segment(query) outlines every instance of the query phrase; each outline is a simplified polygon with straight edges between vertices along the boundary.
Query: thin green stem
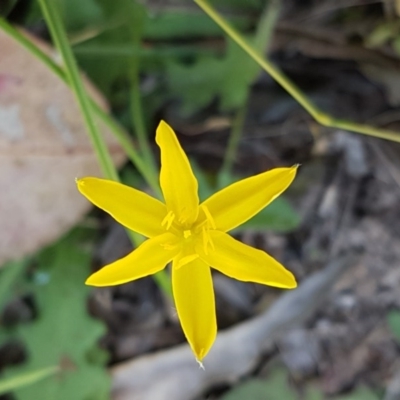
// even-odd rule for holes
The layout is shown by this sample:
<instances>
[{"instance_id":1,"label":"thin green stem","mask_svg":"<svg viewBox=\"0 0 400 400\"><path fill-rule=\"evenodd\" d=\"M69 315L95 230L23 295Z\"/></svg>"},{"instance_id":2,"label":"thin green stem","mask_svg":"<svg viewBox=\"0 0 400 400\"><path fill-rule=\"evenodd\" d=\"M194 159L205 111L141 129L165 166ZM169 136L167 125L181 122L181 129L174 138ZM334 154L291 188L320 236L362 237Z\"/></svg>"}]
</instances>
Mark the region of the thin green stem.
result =
<instances>
[{"instance_id":1,"label":"thin green stem","mask_svg":"<svg viewBox=\"0 0 400 400\"><path fill-rule=\"evenodd\" d=\"M110 130L115 136L133 164L159 199L162 196L157 175L155 169L150 169L144 160L142 159L133 145L131 140L125 132L115 120L101 109L98 104L93 101L91 101L92 110L98 117Z\"/></svg>"},{"instance_id":2,"label":"thin green stem","mask_svg":"<svg viewBox=\"0 0 400 400\"><path fill-rule=\"evenodd\" d=\"M247 42L245 38L241 35L205 0L194 0L228 35L233 40L246 52L276 81L286 90L312 115L314 114L315 107L305 95L291 82L288 79L282 72L269 61L264 59L260 52Z\"/></svg>"},{"instance_id":3,"label":"thin green stem","mask_svg":"<svg viewBox=\"0 0 400 400\"><path fill-rule=\"evenodd\" d=\"M39 369L38 369L20 374L9 378L3 378L0 382L0 396L8 392L10 392L35 383L45 379L55 374L60 372L61 368L57 365Z\"/></svg>"},{"instance_id":4,"label":"thin green stem","mask_svg":"<svg viewBox=\"0 0 400 400\"><path fill-rule=\"evenodd\" d=\"M65 66L65 71L69 82L79 105L85 124L104 175L110 179L119 180L117 172L105 143L102 139L99 131L98 131L90 110L90 103L85 90L76 62L69 44L65 30L55 2L51 0L38 0L42 10L43 15L50 30L55 44L61 55Z\"/></svg>"},{"instance_id":5,"label":"thin green stem","mask_svg":"<svg viewBox=\"0 0 400 400\"><path fill-rule=\"evenodd\" d=\"M131 111L135 133L138 140L139 146L143 155L145 161L148 167L155 171L156 169L154 160L154 156L149 145L145 124L143 116L143 112L140 89L139 82L139 72L137 67L132 67L131 76Z\"/></svg>"},{"instance_id":6,"label":"thin green stem","mask_svg":"<svg viewBox=\"0 0 400 400\"><path fill-rule=\"evenodd\" d=\"M229 137L228 144L224 157L223 163L219 173L224 180L228 176L232 169L237 151L238 146L243 128L247 109L247 96L246 99L240 107L236 113L233 123L232 130Z\"/></svg>"},{"instance_id":7,"label":"thin green stem","mask_svg":"<svg viewBox=\"0 0 400 400\"><path fill-rule=\"evenodd\" d=\"M19 30L15 28L7 22L4 18L0 17L0 28L32 54L43 63L45 64L48 69L49 69L61 79L68 84L66 80L66 76L59 66L38 47L34 45L32 41Z\"/></svg>"},{"instance_id":8,"label":"thin green stem","mask_svg":"<svg viewBox=\"0 0 400 400\"><path fill-rule=\"evenodd\" d=\"M132 119L135 133L138 140L139 146L147 166L155 172L156 168L154 157L148 142L148 138L146 132L142 103L140 89L140 79L139 75L140 69L140 56L132 54L129 58L130 66L130 78L131 82L130 93L130 106ZM128 26L131 39L131 44L133 48L139 48L141 43L143 28L143 22L146 17L146 11L143 5L132 3L126 10L130 15L130 22Z\"/></svg>"},{"instance_id":9,"label":"thin green stem","mask_svg":"<svg viewBox=\"0 0 400 400\"><path fill-rule=\"evenodd\" d=\"M281 8L281 0L269 0L263 11L263 12L257 26L256 33L255 43L255 47L259 52L263 53L269 45L271 41L275 26L278 20L279 15Z\"/></svg>"},{"instance_id":10,"label":"thin green stem","mask_svg":"<svg viewBox=\"0 0 400 400\"><path fill-rule=\"evenodd\" d=\"M196 48L187 45L175 44L171 46L165 45L158 45L150 48L138 47L134 47L130 45L119 44L111 45L101 44L103 45L85 44L80 44L73 47L75 55L83 56L88 58L101 57L115 57L128 58L132 56L140 57L142 59L163 60L167 57L171 57L175 58L180 57L209 56L216 56L220 53L217 49L204 47Z\"/></svg>"},{"instance_id":11,"label":"thin green stem","mask_svg":"<svg viewBox=\"0 0 400 400\"><path fill-rule=\"evenodd\" d=\"M301 90L269 60L264 58L262 54L244 39L242 35L238 32L205 0L194 0L203 10L206 13L214 20L229 37L233 40L278 83L320 124L329 127L347 130L358 133L368 135L393 141L400 142L400 133L393 131L372 127L371 126L334 118L317 108Z\"/></svg>"},{"instance_id":12,"label":"thin green stem","mask_svg":"<svg viewBox=\"0 0 400 400\"><path fill-rule=\"evenodd\" d=\"M119 178L117 170L113 163L107 147L100 133L97 128L91 112L91 103L84 88L76 62L69 44L63 24L53 1L51 0L39 0L44 17L49 28L56 46L61 55L65 65L65 71L66 77L74 93L77 100L93 145L104 174L108 178L119 182ZM157 273L155 279L163 291L169 296L171 296L170 281L165 271ZM142 241L139 235L129 230L128 234L133 242L138 247Z\"/></svg>"},{"instance_id":13,"label":"thin green stem","mask_svg":"<svg viewBox=\"0 0 400 400\"><path fill-rule=\"evenodd\" d=\"M227 183L233 166L243 128L244 125L250 89L249 87L245 98L242 105L239 108L234 119L231 135L229 137L227 149L225 153L223 163L220 172L220 183ZM276 22L277 22L280 10L280 0L270 0L266 6L258 23L254 42L256 48L260 51L264 51L269 45ZM259 73L255 70L255 74Z\"/></svg>"}]
</instances>

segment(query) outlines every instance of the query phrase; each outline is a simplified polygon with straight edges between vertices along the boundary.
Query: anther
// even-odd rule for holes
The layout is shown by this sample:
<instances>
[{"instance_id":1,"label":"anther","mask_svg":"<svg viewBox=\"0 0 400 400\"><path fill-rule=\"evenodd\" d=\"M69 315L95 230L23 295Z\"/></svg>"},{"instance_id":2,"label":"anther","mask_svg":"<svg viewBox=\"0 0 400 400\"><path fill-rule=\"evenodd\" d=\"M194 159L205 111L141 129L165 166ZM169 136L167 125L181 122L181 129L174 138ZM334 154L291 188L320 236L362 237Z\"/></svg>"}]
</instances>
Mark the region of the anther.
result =
<instances>
[{"instance_id":1,"label":"anther","mask_svg":"<svg viewBox=\"0 0 400 400\"><path fill-rule=\"evenodd\" d=\"M161 224L161 226L165 226L166 224L166 230L169 230L175 218L175 214L171 211L169 211L163 220Z\"/></svg>"},{"instance_id":2,"label":"anther","mask_svg":"<svg viewBox=\"0 0 400 400\"><path fill-rule=\"evenodd\" d=\"M202 205L201 206L201 207L203 210L207 220L211 226L212 229L216 229L216 225L214 220L211 214L206 206Z\"/></svg>"}]
</instances>

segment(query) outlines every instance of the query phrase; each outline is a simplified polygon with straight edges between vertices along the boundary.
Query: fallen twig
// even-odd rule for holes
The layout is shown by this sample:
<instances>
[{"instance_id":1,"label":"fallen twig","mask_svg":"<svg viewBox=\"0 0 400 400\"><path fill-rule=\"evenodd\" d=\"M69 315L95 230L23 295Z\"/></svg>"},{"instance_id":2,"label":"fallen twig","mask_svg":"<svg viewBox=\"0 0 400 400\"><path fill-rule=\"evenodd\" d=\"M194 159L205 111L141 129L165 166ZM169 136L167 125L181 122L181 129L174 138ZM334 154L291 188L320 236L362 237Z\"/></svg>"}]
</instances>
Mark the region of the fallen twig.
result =
<instances>
[{"instance_id":1,"label":"fallen twig","mask_svg":"<svg viewBox=\"0 0 400 400\"><path fill-rule=\"evenodd\" d=\"M201 370L195 361L188 345L181 345L169 350L141 357L137 359L120 364L112 368L113 386L113 400L161 400L165 399L188 400L200 394L214 385L233 382L250 371L257 365L264 350L282 331L302 322L318 308L329 293L330 289L343 272L355 264L358 258L354 253L338 258L321 271L308 278L295 290L287 292L275 302L269 310L259 316L220 333L213 347L205 361L205 371Z\"/></svg>"}]
</instances>

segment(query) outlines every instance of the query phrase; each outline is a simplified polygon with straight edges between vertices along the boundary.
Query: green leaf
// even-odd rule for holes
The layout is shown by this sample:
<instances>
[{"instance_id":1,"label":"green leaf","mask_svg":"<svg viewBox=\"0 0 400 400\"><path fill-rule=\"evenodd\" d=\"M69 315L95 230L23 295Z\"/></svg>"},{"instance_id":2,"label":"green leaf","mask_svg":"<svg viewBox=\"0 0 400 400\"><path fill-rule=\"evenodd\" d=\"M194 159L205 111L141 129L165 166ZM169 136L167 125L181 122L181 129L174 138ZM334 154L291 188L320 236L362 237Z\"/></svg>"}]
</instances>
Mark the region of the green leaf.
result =
<instances>
[{"instance_id":1,"label":"green leaf","mask_svg":"<svg viewBox=\"0 0 400 400\"><path fill-rule=\"evenodd\" d=\"M104 352L97 347L97 341L105 332L105 327L101 322L93 319L87 314L87 297L90 289L84 285L85 278L89 275L91 257L90 253L91 245L87 238L88 231L75 231L55 245L42 252L37 260L38 267L32 278L33 294L38 316L32 323L17 327L15 336L27 346L28 361L22 366L8 369L6 377L10 377L52 365L60 366L61 372L56 375L27 388L23 388L15 391L16 400L30 400L34 399L47 400L70 400L107 399L110 386L110 380L104 368L106 358Z\"/></svg>"},{"instance_id":2,"label":"green leaf","mask_svg":"<svg viewBox=\"0 0 400 400\"><path fill-rule=\"evenodd\" d=\"M396 338L396 339L400 341L400 312L398 311L392 311L388 313L387 318L388 324L391 331Z\"/></svg>"},{"instance_id":3,"label":"green leaf","mask_svg":"<svg viewBox=\"0 0 400 400\"><path fill-rule=\"evenodd\" d=\"M369 389L365 387L361 387L349 394L337 397L335 397L331 400L379 400L379 397L373 392Z\"/></svg>"},{"instance_id":4,"label":"green leaf","mask_svg":"<svg viewBox=\"0 0 400 400\"><path fill-rule=\"evenodd\" d=\"M189 58L205 52L201 46L188 44L178 45L173 39L182 38L186 40L191 37L221 36L221 30L205 14L188 11L164 11L157 13L151 13L139 2L123 0L101 0L104 18L103 22L98 24L98 28L92 30L98 32L89 40L75 46L74 51L81 65L91 78L106 95L110 95L116 82L128 79L131 74L129 58L134 56L140 59L141 71L148 73L155 70L164 74L164 70L168 64L178 57ZM143 27L143 37L147 40L162 40L161 44L153 43L144 46L139 46L133 41L129 30L133 27ZM247 29L251 23L250 17L240 17L229 19L238 29ZM131 8L136 8L136 17L132 18ZM163 86L164 99L169 97Z\"/></svg>"},{"instance_id":5,"label":"green leaf","mask_svg":"<svg viewBox=\"0 0 400 400\"><path fill-rule=\"evenodd\" d=\"M97 0L97 3L101 10L101 15L93 28L88 20L88 25L92 28L89 36L82 43L75 41L75 45L73 49L81 67L89 75L91 79L106 96L110 96L113 86L119 78L128 79L130 64L126 58L132 55L132 50L137 51L137 46L131 40L130 23L131 9L136 5L136 1L120 0ZM130 53L124 57L117 57L109 51L122 46ZM142 21L134 21L135 25Z\"/></svg>"},{"instance_id":6,"label":"green leaf","mask_svg":"<svg viewBox=\"0 0 400 400\"><path fill-rule=\"evenodd\" d=\"M144 34L147 39L159 39L164 40L182 38L186 40L197 37L203 38L221 35L221 30L208 16L201 12L196 13L180 11L167 11L150 16ZM241 16L239 17L231 18L230 21L237 29L248 29L250 25L250 18Z\"/></svg>"},{"instance_id":7,"label":"green leaf","mask_svg":"<svg viewBox=\"0 0 400 400\"><path fill-rule=\"evenodd\" d=\"M282 369L276 368L266 380L260 379L252 379L235 387L225 395L221 397L221 400L241 400L245 399L258 400L299 400L300 398L290 387L288 382L287 373ZM361 387L349 394L337 397L332 397L332 400L378 400L378 397L370 389ZM325 397L318 388L308 385L305 389L304 394L301 398L309 400L323 400Z\"/></svg>"},{"instance_id":8,"label":"green leaf","mask_svg":"<svg viewBox=\"0 0 400 400\"><path fill-rule=\"evenodd\" d=\"M51 367L45 368L34 371L21 374L11 378L5 379L0 379L0 395L7 393L25 386L34 384L54 374L59 371L59 366L53 366Z\"/></svg>"},{"instance_id":9,"label":"green leaf","mask_svg":"<svg viewBox=\"0 0 400 400\"><path fill-rule=\"evenodd\" d=\"M245 399L258 400L297 400L297 398L289 386L286 374L284 370L275 370L267 380L256 379L252 379L234 388L225 395L221 397L221 400L241 400Z\"/></svg>"},{"instance_id":10,"label":"green leaf","mask_svg":"<svg viewBox=\"0 0 400 400\"><path fill-rule=\"evenodd\" d=\"M222 10L228 10L234 13L249 11L255 13L260 13L265 5L265 0L214 0L213 3L216 7ZM183 2L186 0L182 0Z\"/></svg>"},{"instance_id":11,"label":"green leaf","mask_svg":"<svg viewBox=\"0 0 400 400\"><path fill-rule=\"evenodd\" d=\"M203 56L198 58L193 64L189 65L176 61L168 64L166 69L169 88L172 95L179 98L182 103L182 113L189 115L211 103L214 99L219 98L221 109L225 111L235 108L242 104L246 97L249 84L254 80L254 71L258 71L257 65L244 52L237 44L228 38L227 45L226 54L222 57Z\"/></svg>"},{"instance_id":12,"label":"green leaf","mask_svg":"<svg viewBox=\"0 0 400 400\"><path fill-rule=\"evenodd\" d=\"M383 45L388 41L395 37L396 37L398 31L399 25L397 20L396 23L390 22L384 22L379 24L366 36L365 41L365 47L376 48Z\"/></svg>"},{"instance_id":13,"label":"green leaf","mask_svg":"<svg viewBox=\"0 0 400 400\"><path fill-rule=\"evenodd\" d=\"M392 43L394 51L399 55L400 53L400 37L398 37L393 40L393 45Z\"/></svg>"},{"instance_id":14,"label":"green leaf","mask_svg":"<svg viewBox=\"0 0 400 400\"><path fill-rule=\"evenodd\" d=\"M17 261L12 261L3 266L0 272L0 311L1 311L5 303L8 299L12 292L14 285L18 280L21 276L25 269L26 265L26 260L19 260Z\"/></svg>"},{"instance_id":15,"label":"green leaf","mask_svg":"<svg viewBox=\"0 0 400 400\"><path fill-rule=\"evenodd\" d=\"M62 14L63 19L66 27L69 32L78 30L83 29L87 29L91 26L98 24L104 19L104 16L102 10L99 6L95 0L59 0L59 9Z\"/></svg>"},{"instance_id":16,"label":"green leaf","mask_svg":"<svg viewBox=\"0 0 400 400\"><path fill-rule=\"evenodd\" d=\"M182 62L171 62L167 67L167 75L169 87L172 95L181 99L183 113L189 115L205 107L215 99L219 99L219 104L222 111L230 111L242 105L247 98L249 87L256 77L260 70L258 64L252 59L232 40L228 38L225 55L221 57L209 56L200 56L189 64ZM272 28L277 20L279 6L265 8L258 22L256 33L247 39L259 52L264 52L272 33Z\"/></svg>"}]
</instances>

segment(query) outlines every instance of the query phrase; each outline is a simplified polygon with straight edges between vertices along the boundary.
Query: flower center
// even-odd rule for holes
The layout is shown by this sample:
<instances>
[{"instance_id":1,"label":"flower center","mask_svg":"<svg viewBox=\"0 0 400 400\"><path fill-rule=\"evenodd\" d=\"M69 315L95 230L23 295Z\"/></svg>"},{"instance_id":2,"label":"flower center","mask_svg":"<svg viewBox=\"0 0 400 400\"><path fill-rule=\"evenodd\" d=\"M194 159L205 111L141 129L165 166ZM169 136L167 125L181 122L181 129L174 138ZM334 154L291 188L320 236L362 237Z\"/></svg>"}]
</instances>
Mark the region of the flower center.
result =
<instances>
[{"instance_id":1,"label":"flower center","mask_svg":"<svg viewBox=\"0 0 400 400\"><path fill-rule=\"evenodd\" d=\"M168 230L169 230L175 218L175 214L171 211L169 211L162 221L161 226L165 226L167 231Z\"/></svg>"},{"instance_id":2,"label":"flower center","mask_svg":"<svg viewBox=\"0 0 400 400\"><path fill-rule=\"evenodd\" d=\"M167 230L176 235L180 239L182 248L181 255L177 264L178 268L190 262L198 257L196 247L202 246L204 253L208 254L210 248L213 249L214 247L209 231L217 229L211 214L206 206L200 204L200 211L197 220L189 226L177 218L175 213L173 211L169 211L162 221L161 225Z\"/></svg>"}]
</instances>

